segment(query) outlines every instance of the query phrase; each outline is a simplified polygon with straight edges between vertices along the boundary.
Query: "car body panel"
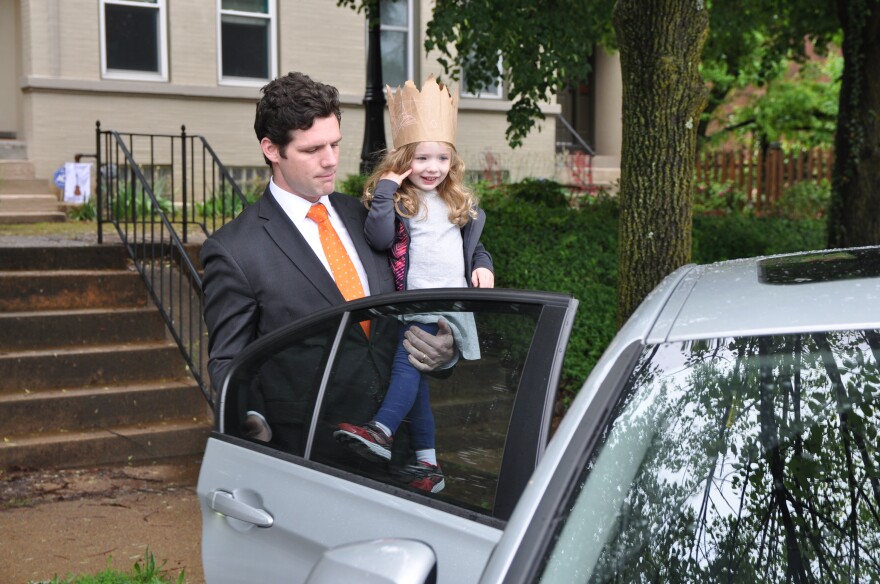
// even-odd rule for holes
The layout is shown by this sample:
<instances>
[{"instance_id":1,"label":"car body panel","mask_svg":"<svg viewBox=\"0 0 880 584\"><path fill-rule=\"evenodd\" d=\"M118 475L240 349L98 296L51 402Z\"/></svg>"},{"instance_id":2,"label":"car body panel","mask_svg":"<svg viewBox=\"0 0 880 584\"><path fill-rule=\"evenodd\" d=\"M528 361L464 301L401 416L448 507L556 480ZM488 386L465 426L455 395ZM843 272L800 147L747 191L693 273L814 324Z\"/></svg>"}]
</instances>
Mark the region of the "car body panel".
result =
<instances>
[{"instance_id":1,"label":"car body panel","mask_svg":"<svg viewBox=\"0 0 880 584\"><path fill-rule=\"evenodd\" d=\"M252 343L230 366L227 379L217 403L217 422L205 453L198 488L203 517L203 562L207 581L216 584L249 581L272 582L302 582L330 550L383 537L426 542L436 553L439 583L477 581L502 532L504 521L513 509L549 439L549 428L558 380L577 301L566 295L522 291L454 289L408 292L367 298L324 310ZM298 331L324 330L321 323L326 321L342 330L363 311L396 310L412 301L422 308L438 298L457 298L466 308L496 302L498 314L507 314L502 307L510 305L514 320L535 312L533 336L518 370L517 390L510 408L509 429L504 445L491 516L443 500L412 492L342 467L329 466L320 457L310 461L308 447L303 455L282 452L239 436L232 420L241 409L230 393L243 390L250 361L261 363L265 350L282 351L297 338ZM321 367L333 368L339 342L339 334L328 351L330 361ZM328 376L317 376L323 378L314 409L317 417ZM242 515L272 526L261 528L240 521ZM235 504L247 513L237 515ZM507 331L514 338L518 331Z\"/></svg>"}]
</instances>

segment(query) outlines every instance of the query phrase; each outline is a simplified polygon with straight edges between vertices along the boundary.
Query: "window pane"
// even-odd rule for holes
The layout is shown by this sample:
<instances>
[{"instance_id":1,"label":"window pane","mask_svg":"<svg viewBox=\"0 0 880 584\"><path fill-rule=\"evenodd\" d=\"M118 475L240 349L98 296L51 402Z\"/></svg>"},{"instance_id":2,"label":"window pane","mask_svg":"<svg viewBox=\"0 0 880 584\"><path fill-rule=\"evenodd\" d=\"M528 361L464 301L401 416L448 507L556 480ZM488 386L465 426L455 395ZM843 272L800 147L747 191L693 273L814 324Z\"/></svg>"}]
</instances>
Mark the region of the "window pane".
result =
<instances>
[{"instance_id":1,"label":"window pane","mask_svg":"<svg viewBox=\"0 0 880 584\"><path fill-rule=\"evenodd\" d=\"M408 26L408 2L405 0L382 0L380 8L380 21L381 25L401 26L404 27Z\"/></svg>"},{"instance_id":2,"label":"window pane","mask_svg":"<svg viewBox=\"0 0 880 584\"><path fill-rule=\"evenodd\" d=\"M139 7L105 4L106 56L108 69L114 69L153 72L158 72L160 56L159 45L159 11L155 8Z\"/></svg>"},{"instance_id":3,"label":"window pane","mask_svg":"<svg viewBox=\"0 0 880 584\"><path fill-rule=\"evenodd\" d=\"M223 77L244 77L262 79L268 79L270 75L269 68L269 32L270 20L223 15L221 33L222 37Z\"/></svg>"},{"instance_id":4,"label":"window pane","mask_svg":"<svg viewBox=\"0 0 880 584\"><path fill-rule=\"evenodd\" d=\"M268 0L222 0L222 10L230 10L268 14Z\"/></svg>"},{"instance_id":5,"label":"window pane","mask_svg":"<svg viewBox=\"0 0 880 584\"><path fill-rule=\"evenodd\" d=\"M729 338L648 347L602 435L603 441L588 461L580 491L550 558L541 582L880 582L880 528L878 444L880 421L880 331L840 331L835 332L762 337Z\"/></svg>"},{"instance_id":6,"label":"window pane","mask_svg":"<svg viewBox=\"0 0 880 584\"><path fill-rule=\"evenodd\" d=\"M350 335L341 345L332 369L315 439L312 459L404 488L408 487L407 465L415 464L413 450L429 448L432 441L444 476L445 488L434 496L453 504L489 515L493 510L500 469L513 406L522 371L537 325L540 308L530 305L477 302L440 302L382 307L390 314L378 319L373 311L371 334L374 374L351 375L353 370L365 370L363 344ZM385 408L393 408L389 382L401 373L392 367L393 358L406 360L399 348L402 320L435 321L440 315L452 324L462 357L446 375L425 375L411 388L413 403L394 414ZM386 414L400 424L395 430L390 464L366 461L347 445L338 443L331 437L340 422L361 425L373 419L384 420ZM354 410L349 404L373 404L372 409ZM415 312L419 315L400 316L400 311Z\"/></svg>"},{"instance_id":7,"label":"window pane","mask_svg":"<svg viewBox=\"0 0 880 584\"><path fill-rule=\"evenodd\" d=\"M381 44L383 75L383 83L387 84L393 88L404 84L408 77L407 73L406 50L406 46L407 34L402 32L386 31L381 31Z\"/></svg>"},{"instance_id":8,"label":"window pane","mask_svg":"<svg viewBox=\"0 0 880 584\"><path fill-rule=\"evenodd\" d=\"M303 455L317 395L329 354L340 323L340 318L336 317L298 332L293 337L280 339L273 347L269 347L235 370L229 380L226 394L225 420L226 432L234 436L244 436L247 411L257 411L264 415L272 431L271 446L283 451L297 455Z\"/></svg>"}]
</instances>

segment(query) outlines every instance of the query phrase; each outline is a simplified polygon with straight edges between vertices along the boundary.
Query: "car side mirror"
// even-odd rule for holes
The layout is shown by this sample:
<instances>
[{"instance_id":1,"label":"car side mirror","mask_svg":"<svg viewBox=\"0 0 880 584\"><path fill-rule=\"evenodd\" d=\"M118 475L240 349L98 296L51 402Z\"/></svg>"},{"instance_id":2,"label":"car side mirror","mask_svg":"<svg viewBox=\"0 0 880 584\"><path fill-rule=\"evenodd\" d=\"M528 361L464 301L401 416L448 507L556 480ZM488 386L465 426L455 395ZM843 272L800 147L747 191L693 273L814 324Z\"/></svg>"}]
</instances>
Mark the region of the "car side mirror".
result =
<instances>
[{"instance_id":1,"label":"car side mirror","mask_svg":"<svg viewBox=\"0 0 880 584\"><path fill-rule=\"evenodd\" d=\"M381 539L344 545L326 550L307 578L307 584L336 584L340 582L358 582L364 584L436 584L436 555L430 546L420 541L404 539Z\"/></svg>"}]
</instances>

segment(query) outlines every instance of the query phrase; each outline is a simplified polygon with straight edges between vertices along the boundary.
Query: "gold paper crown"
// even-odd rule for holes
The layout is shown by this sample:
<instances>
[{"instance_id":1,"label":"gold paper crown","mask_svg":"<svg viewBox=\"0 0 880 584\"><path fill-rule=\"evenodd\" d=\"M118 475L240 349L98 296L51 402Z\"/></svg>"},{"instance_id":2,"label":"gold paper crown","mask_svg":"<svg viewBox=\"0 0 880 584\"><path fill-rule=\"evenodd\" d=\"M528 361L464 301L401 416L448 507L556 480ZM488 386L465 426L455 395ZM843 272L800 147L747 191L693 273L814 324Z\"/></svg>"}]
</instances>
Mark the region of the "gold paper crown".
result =
<instances>
[{"instance_id":1,"label":"gold paper crown","mask_svg":"<svg viewBox=\"0 0 880 584\"><path fill-rule=\"evenodd\" d=\"M438 85L432 73L425 82L420 93L411 80L406 81L403 88L397 87L396 94L392 92L391 86L386 85L387 98L391 124L393 147L398 148L407 144L425 141L438 141L447 142L454 145L457 125L458 89L452 97L447 86Z\"/></svg>"}]
</instances>

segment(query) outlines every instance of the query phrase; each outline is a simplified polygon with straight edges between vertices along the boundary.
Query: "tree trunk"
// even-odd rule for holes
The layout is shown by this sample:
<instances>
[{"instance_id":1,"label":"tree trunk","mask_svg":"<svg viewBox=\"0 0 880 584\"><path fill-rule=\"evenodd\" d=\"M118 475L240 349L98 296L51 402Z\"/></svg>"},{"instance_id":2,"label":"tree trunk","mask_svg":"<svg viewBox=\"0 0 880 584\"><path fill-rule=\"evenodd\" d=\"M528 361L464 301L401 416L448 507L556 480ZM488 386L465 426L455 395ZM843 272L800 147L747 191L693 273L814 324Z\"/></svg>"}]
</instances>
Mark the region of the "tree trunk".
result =
<instances>
[{"instance_id":1,"label":"tree trunk","mask_svg":"<svg viewBox=\"0 0 880 584\"><path fill-rule=\"evenodd\" d=\"M671 271L690 261L691 245L693 185L697 134L700 115L707 102L707 91L699 70L700 55L708 34L708 11L705 0L617 0L613 16L620 54L623 85L623 135L621 160L618 295L618 323L622 324L650 291Z\"/></svg>"},{"instance_id":2,"label":"tree trunk","mask_svg":"<svg viewBox=\"0 0 880 584\"><path fill-rule=\"evenodd\" d=\"M838 14L844 34L843 46L844 68L840 93L837 129L835 137L835 157L832 198L828 218L828 247L842 247L880 244L880 76L877 71L880 60L880 0L838 0Z\"/></svg>"}]
</instances>

